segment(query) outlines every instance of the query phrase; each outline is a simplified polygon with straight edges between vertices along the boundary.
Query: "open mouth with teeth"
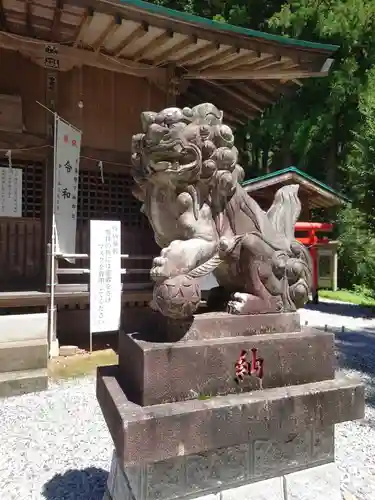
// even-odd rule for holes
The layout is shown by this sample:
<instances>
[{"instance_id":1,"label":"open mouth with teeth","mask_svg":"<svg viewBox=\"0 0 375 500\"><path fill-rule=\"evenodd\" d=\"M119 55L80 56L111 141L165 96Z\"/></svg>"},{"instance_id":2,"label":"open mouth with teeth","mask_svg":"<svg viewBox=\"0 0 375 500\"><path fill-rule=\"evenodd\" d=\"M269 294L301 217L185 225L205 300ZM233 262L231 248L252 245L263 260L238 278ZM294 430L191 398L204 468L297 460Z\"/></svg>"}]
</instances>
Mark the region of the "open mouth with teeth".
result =
<instances>
[{"instance_id":1,"label":"open mouth with teeth","mask_svg":"<svg viewBox=\"0 0 375 500\"><path fill-rule=\"evenodd\" d=\"M184 146L180 143L174 143L171 150L171 143L168 144L169 149L161 150L161 146L160 142L157 146L153 146L144 150L149 159L148 166L149 173L152 175L161 172L174 175L183 176L189 173L196 173L200 168L200 158L195 149L188 146Z\"/></svg>"}]
</instances>

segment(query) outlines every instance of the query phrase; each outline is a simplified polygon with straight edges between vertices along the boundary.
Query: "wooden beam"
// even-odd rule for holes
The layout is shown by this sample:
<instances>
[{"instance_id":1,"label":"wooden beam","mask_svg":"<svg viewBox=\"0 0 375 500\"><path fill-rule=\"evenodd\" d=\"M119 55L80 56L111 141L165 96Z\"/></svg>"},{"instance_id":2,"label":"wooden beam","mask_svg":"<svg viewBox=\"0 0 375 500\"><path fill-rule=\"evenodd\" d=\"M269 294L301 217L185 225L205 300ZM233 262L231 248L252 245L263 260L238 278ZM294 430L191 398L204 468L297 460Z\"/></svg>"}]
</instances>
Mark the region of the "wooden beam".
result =
<instances>
[{"instance_id":1,"label":"wooden beam","mask_svg":"<svg viewBox=\"0 0 375 500\"><path fill-rule=\"evenodd\" d=\"M12 157L19 159L31 159L29 158L45 159L52 148L47 134L40 135L25 133L17 133L0 131L0 149L13 149L12 153ZM99 149L86 146L82 146L81 151L81 161L86 166L85 170L97 170L97 162L94 160L100 160L106 163L108 168L112 171L117 171L128 167L131 168L131 153L126 151L118 151L106 149Z\"/></svg>"},{"instance_id":2,"label":"wooden beam","mask_svg":"<svg viewBox=\"0 0 375 500\"><path fill-rule=\"evenodd\" d=\"M263 38L262 35L249 37L242 34L231 31L221 30L205 24L183 21L175 18L167 14L158 13L144 9L141 5L137 6L132 2L127 2L119 0L110 0L104 2L103 0L67 0L68 3L77 7L84 7L91 6L95 8L95 11L113 15L121 10L123 16L132 21L137 23L142 22L146 22L155 27L166 30L169 29L176 33L187 36L196 36L209 42L230 46L236 45L243 49L252 50L256 52L268 53L284 55L296 61L302 56L307 54L312 56L313 59L329 57L329 54L333 51L323 48L309 48L288 44L286 39L284 43Z\"/></svg>"},{"instance_id":3,"label":"wooden beam","mask_svg":"<svg viewBox=\"0 0 375 500\"><path fill-rule=\"evenodd\" d=\"M261 54L251 51L250 51L246 53L239 56L241 57L237 57L227 63L223 65L221 65L217 68L218 70L220 66L220 69L224 71L230 70L239 66L242 66L248 63L250 63L254 61L259 61L264 59L262 57L261 59Z\"/></svg>"},{"instance_id":4,"label":"wooden beam","mask_svg":"<svg viewBox=\"0 0 375 500\"><path fill-rule=\"evenodd\" d=\"M106 149L101 149L84 146L81 149L81 163L85 166L85 170L97 170L98 168L96 160L100 160L107 164L107 169L111 164L111 168L108 170L115 171L122 170L125 168L132 168L131 159L131 153L126 151L118 151Z\"/></svg>"},{"instance_id":5,"label":"wooden beam","mask_svg":"<svg viewBox=\"0 0 375 500\"><path fill-rule=\"evenodd\" d=\"M205 102L210 102L216 105L219 109L223 108L222 103L225 103L225 107L224 111L226 116L227 112L226 110L230 109L229 114L234 117L236 115L239 120L243 123L254 116L250 117L246 110L245 110L242 105L239 109L236 105L236 102L230 101L228 103L228 96L224 93L222 88L216 89L211 93L209 87L201 85L189 88L189 93L197 95L200 103ZM217 102L220 101L220 104Z\"/></svg>"},{"instance_id":6,"label":"wooden beam","mask_svg":"<svg viewBox=\"0 0 375 500\"><path fill-rule=\"evenodd\" d=\"M59 37L59 32L61 16L63 10L64 4L64 0L56 0L56 6L54 12L53 20L52 21L50 35L50 40L53 41L57 41Z\"/></svg>"},{"instance_id":7,"label":"wooden beam","mask_svg":"<svg viewBox=\"0 0 375 500\"><path fill-rule=\"evenodd\" d=\"M291 81L300 87L304 86L302 85L304 84L297 79L294 79ZM284 83L284 81L281 81L281 83Z\"/></svg>"},{"instance_id":8,"label":"wooden beam","mask_svg":"<svg viewBox=\"0 0 375 500\"><path fill-rule=\"evenodd\" d=\"M139 77L145 77L160 81L165 81L166 70L162 68L154 68L148 65L124 59L116 60L100 53L96 53L90 50L79 49L63 45L58 45L58 55L60 62L60 70L64 62L69 63L70 67L76 66L81 67L83 64L115 72L128 74ZM29 39L15 35L10 36L5 33L0 32L0 47L10 50L15 50L29 57L44 68L45 50L45 46L49 42L42 40L38 41L34 40L30 43Z\"/></svg>"},{"instance_id":9,"label":"wooden beam","mask_svg":"<svg viewBox=\"0 0 375 500\"><path fill-rule=\"evenodd\" d=\"M84 36L85 32L87 28L90 24L93 18L94 14L94 10L90 7L88 7L84 15L81 20L81 22L78 28L73 45L75 47L76 47L81 44L81 42Z\"/></svg>"},{"instance_id":10,"label":"wooden beam","mask_svg":"<svg viewBox=\"0 0 375 500\"><path fill-rule=\"evenodd\" d=\"M143 47L139 49L131 56L133 61L145 60L150 59L150 55L158 48L164 45L172 39L174 35L173 32L165 31L151 40Z\"/></svg>"},{"instance_id":11,"label":"wooden beam","mask_svg":"<svg viewBox=\"0 0 375 500\"><path fill-rule=\"evenodd\" d=\"M258 105L254 100L247 97L242 94L214 81L206 80L206 83L210 85L216 89L219 89L232 98L236 101L238 101L244 106L249 109L252 113L257 112L262 112L263 108Z\"/></svg>"},{"instance_id":12,"label":"wooden beam","mask_svg":"<svg viewBox=\"0 0 375 500\"><path fill-rule=\"evenodd\" d=\"M288 60L271 60L271 59L262 65L256 67L255 69L253 65L246 66L242 66L234 69L234 71L257 71L262 70L262 71L266 70L270 72L281 71L288 71L292 69L298 68L299 70L304 69L299 65L292 61Z\"/></svg>"},{"instance_id":13,"label":"wooden beam","mask_svg":"<svg viewBox=\"0 0 375 500\"><path fill-rule=\"evenodd\" d=\"M226 111L223 111L224 115L224 122L230 123L230 124L235 126L240 125L244 125L245 122L239 118ZM190 92L184 96L184 101L183 103L186 107L185 99L188 103L190 99L190 101L193 107L194 106L198 105L206 101L201 99L198 95L193 92Z\"/></svg>"},{"instance_id":14,"label":"wooden beam","mask_svg":"<svg viewBox=\"0 0 375 500\"><path fill-rule=\"evenodd\" d=\"M46 158L50 150L47 137L25 133L17 133L0 131L0 149L6 150L9 149L13 150L12 155L13 159L21 160L28 159L42 160Z\"/></svg>"},{"instance_id":15,"label":"wooden beam","mask_svg":"<svg viewBox=\"0 0 375 500\"><path fill-rule=\"evenodd\" d=\"M153 60L153 66L157 66L167 62L170 55L171 56L176 57L180 53L187 49L191 45L197 44L197 37L189 37L182 40L178 43L170 48L165 50L160 54Z\"/></svg>"},{"instance_id":16,"label":"wooden beam","mask_svg":"<svg viewBox=\"0 0 375 500\"><path fill-rule=\"evenodd\" d=\"M4 10L3 4L3 0L0 0L0 29L4 31L8 31L8 29L6 17Z\"/></svg>"},{"instance_id":17,"label":"wooden beam","mask_svg":"<svg viewBox=\"0 0 375 500\"><path fill-rule=\"evenodd\" d=\"M279 56L271 55L267 55L263 58L255 62L251 62L248 64L243 64L239 65L236 67L236 71L240 69L245 69L245 67L254 71L258 70L263 69L275 63L280 63L281 59L281 57Z\"/></svg>"},{"instance_id":18,"label":"wooden beam","mask_svg":"<svg viewBox=\"0 0 375 500\"><path fill-rule=\"evenodd\" d=\"M222 64L227 61L228 58L233 59L233 55L241 53L239 48L233 47L229 47L228 49L212 55L212 56L205 60L201 63L194 65L192 69L195 71L200 71L212 66L216 66L221 67Z\"/></svg>"},{"instance_id":19,"label":"wooden beam","mask_svg":"<svg viewBox=\"0 0 375 500\"><path fill-rule=\"evenodd\" d=\"M194 51L187 54L181 58L176 58L174 59L177 66L181 66L193 63L198 59L202 57L210 56L213 52L217 52L221 46L216 43L208 43Z\"/></svg>"},{"instance_id":20,"label":"wooden beam","mask_svg":"<svg viewBox=\"0 0 375 500\"><path fill-rule=\"evenodd\" d=\"M25 9L25 18L26 32L27 36L32 37L33 37L34 34L32 20L32 9L31 0L26 0Z\"/></svg>"},{"instance_id":21,"label":"wooden beam","mask_svg":"<svg viewBox=\"0 0 375 500\"><path fill-rule=\"evenodd\" d=\"M264 104L272 104L275 100L275 96L248 82L244 83L240 82L236 82L233 84L233 88L237 89L242 92L250 98L260 103L260 100Z\"/></svg>"},{"instance_id":22,"label":"wooden beam","mask_svg":"<svg viewBox=\"0 0 375 500\"><path fill-rule=\"evenodd\" d=\"M107 39L113 35L118 29L121 25L122 21L120 16L116 16L111 19L111 20L107 27L106 27L102 33L95 41L92 45L92 47L95 52L99 52Z\"/></svg>"},{"instance_id":23,"label":"wooden beam","mask_svg":"<svg viewBox=\"0 0 375 500\"><path fill-rule=\"evenodd\" d=\"M146 23L142 23L136 28L118 44L116 48L114 49L113 54L114 57L119 57L121 53L125 48L125 47L129 45L133 42L141 38L148 32L149 27Z\"/></svg>"},{"instance_id":24,"label":"wooden beam","mask_svg":"<svg viewBox=\"0 0 375 500\"><path fill-rule=\"evenodd\" d=\"M260 88L263 92L268 93L271 98L274 99L276 91L277 93L278 91L278 83L280 82L273 83L275 82L269 82L261 80L255 80L257 81L250 82L250 85L257 89ZM247 81L243 83L245 83L247 86L248 82L249 81Z\"/></svg>"},{"instance_id":25,"label":"wooden beam","mask_svg":"<svg viewBox=\"0 0 375 500\"><path fill-rule=\"evenodd\" d=\"M223 80L279 80L283 80L287 81L295 79L302 79L316 77L324 77L328 75L328 72L313 71L294 69L289 70L269 71L265 70L255 71L253 72L250 68L247 70L234 70L230 72L228 71L210 71L199 73L189 73L182 75L182 78L188 79Z\"/></svg>"}]
</instances>

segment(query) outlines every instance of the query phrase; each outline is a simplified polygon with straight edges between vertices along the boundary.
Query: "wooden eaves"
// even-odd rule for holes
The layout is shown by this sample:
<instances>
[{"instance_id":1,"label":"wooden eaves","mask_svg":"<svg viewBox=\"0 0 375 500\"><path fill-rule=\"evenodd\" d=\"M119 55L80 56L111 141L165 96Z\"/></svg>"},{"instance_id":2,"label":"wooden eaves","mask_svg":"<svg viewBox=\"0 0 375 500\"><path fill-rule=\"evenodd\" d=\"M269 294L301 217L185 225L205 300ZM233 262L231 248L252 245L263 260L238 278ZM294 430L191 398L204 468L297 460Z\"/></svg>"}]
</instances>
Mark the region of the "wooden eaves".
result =
<instances>
[{"instance_id":1,"label":"wooden eaves","mask_svg":"<svg viewBox=\"0 0 375 500\"><path fill-rule=\"evenodd\" d=\"M58 45L59 70L66 71L75 66L87 65L147 78L160 86L172 85L180 105L191 105L204 101L210 101L218 105L231 125L236 126L256 117L271 103L292 86L300 85L303 78L326 76L332 63L332 55L337 50L337 46L295 40L213 21L138 0L0 0L0 47L18 51L43 66L47 44Z\"/></svg>"},{"instance_id":2,"label":"wooden eaves","mask_svg":"<svg viewBox=\"0 0 375 500\"><path fill-rule=\"evenodd\" d=\"M258 201L264 201L270 205L277 190L286 185L295 184L299 184L299 196L308 203L309 209L330 208L340 206L350 202L349 198L322 182L293 166L280 170L276 171L244 181L242 185L247 192Z\"/></svg>"}]
</instances>

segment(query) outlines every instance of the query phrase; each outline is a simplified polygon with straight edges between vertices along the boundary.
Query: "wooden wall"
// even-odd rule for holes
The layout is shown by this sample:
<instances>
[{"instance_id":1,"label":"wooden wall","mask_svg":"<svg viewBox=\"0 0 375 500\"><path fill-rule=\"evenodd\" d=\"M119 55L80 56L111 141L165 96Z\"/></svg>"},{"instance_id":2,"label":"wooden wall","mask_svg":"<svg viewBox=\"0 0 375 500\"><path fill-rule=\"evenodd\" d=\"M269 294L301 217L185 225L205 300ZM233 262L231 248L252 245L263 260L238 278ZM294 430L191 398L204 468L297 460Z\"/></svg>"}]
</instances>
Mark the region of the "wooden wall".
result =
<instances>
[{"instance_id":1,"label":"wooden wall","mask_svg":"<svg viewBox=\"0 0 375 500\"><path fill-rule=\"evenodd\" d=\"M44 135L46 132L46 112L36 101L44 103L46 90L46 80L43 69L28 59L23 57L18 52L0 49L0 94L6 94L19 95L22 97L23 115L23 120L25 131L33 134Z\"/></svg>"},{"instance_id":2,"label":"wooden wall","mask_svg":"<svg viewBox=\"0 0 375 500\"><path fill-rule=\"evenodd\" d=\"M100 151L119 153L116 157L122 163L122 153L130 153L132 134L140 132L140 113L145 110L158 110L165 107L165 95L145 79L88 67L83 67L57 73L57 89L56 110L65 119L82 130L82 146L90 149L92 156L100 159ZM41 195L43 205L37 215L23 208L23 219L0 218L0 264L2 271L0 278L0 291L26 289L32 290L43 285L43 270L46 251L43 215L46 198ZM16 52L0 49L0 93L21 96L22 101L24 132L39 136L47 143L47 126L48 112L36 103L46 103L47 71ZM139 228L129 226L127 213L122 213L121 218L124 228L124 239L123 252L148 253L155 250L152 233L147 227ZM79 221L77 229L77 251L87 251L87 221ZM127 175L127 166L106 163L105 169L116 175ZM38 190L45 192L47 161L42 161L39 165L42 170L42 179L38 180ZM13 165L26 169L33 170L33 155L30 151L30 158L26 157L23 161ZM97 162L81 160L81 171L89 169L97 169ZM16 137L14 141L13 148L18 148L28 138ZM100 199L102 187L91 194ZM6 160L0 150L0 163L6 166ZM135 209L130 207L127 212L131 212ZM110 181L106 178L107 185L111 185ZM84 107L78 106L81 100ZM151 245L144 244L150 240ZM129 158L128 154L124 158Z\"/></svg>"},{"instance_id":3,"label":"wooden wall","mask_svg":"<svg viewBox=\"0 0 375 500\"><path fill-rule=\"evenodd\" d=\"M67 73L59 73L58 90L58 107L60 115L83 131L82 144L89 147L117 151L130 151L131 138L133 134L140 132L140 113L145 110L164 108L165 98L161 91L144 79L123 74L106 71L91 67L75 68ZM82 110L78 105L81 100L83 104Z\"/></svg>"},{"instance_id":4,"label":"wooden wall","mask_svg":"<svg viewBox=\"0 0 375 500\"><path fill-rule=\"evenodd\" d=\"M0 218L0 268L2 269L0 279L0 291L9 291L39 288L43 286L43 273L44 257L41 243L42 239L41 226L40 220L26 219L14 219Z\"/></svg>"},{"instance_id":5,"label":"wooden wall","mask_svg":"<svg viewBox=\"0 0 375 500\"><path fill-rule=\"evenodd\" d=\"M160 90L145 79L86 66L58 73L58 84L57 111L65 119L83 131L83 145L92 148L119 151L130 151L131 136L140 131L140 113L145 110L158 110L165 106L165 96ZM17 52L0 49L0 93L18 95L22 97L25 132L44 136L47 128L47 113L36 101L44 103L46 95L46 70L45 70ZM78 105L80 101L84 102L82 110Z\"/></svg>"}]
</instances>

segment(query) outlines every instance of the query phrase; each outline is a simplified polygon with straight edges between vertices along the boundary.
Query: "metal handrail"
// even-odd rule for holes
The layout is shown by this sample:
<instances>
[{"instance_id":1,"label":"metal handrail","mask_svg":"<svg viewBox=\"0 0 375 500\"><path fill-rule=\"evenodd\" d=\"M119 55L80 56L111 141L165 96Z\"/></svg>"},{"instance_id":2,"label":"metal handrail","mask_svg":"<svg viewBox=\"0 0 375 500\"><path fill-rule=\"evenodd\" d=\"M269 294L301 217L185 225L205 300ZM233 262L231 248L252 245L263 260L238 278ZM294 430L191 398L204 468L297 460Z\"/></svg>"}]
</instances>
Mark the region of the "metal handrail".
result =
<instances>
[{"instance_id":1,"label":"metal handrail","mask_svg":"<svg viewBox=\"0 0 375 500\"><path fill-rule=\"evenodd\" d=\"M55 257L59 259L63 258L68 259L88 259L90 258L89 254L55 254ZM120 259L139 260L150 260L154 258L156 256L148 256L136 255L122 254Z\"/></svg>"},{"instance_id":2,"label":"metal handrail","mask_svg":"<svg viewBox=\"0 0 375 500\"><path fill-rule=\"evenodd\" d=\"M59 268L55 271L60 275L68 275L72 274L73 275L77 275L90 274L90 269L86 268ZM150 273L150 269L121 269L121 273L122 275L129 274L148 274Z\"/></svg>"}]
</instances>

